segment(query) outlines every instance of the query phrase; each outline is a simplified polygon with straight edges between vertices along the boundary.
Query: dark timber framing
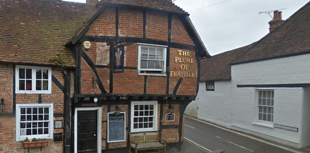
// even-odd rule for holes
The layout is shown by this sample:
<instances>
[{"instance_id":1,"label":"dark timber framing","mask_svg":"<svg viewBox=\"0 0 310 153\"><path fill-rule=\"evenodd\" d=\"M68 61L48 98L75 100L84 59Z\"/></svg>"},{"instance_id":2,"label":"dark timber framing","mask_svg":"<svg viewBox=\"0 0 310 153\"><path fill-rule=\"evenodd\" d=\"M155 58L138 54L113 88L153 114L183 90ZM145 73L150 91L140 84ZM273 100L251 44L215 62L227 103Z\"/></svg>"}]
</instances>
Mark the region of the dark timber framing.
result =
<instances>
[{"instance_id":1,"label":"dark timber framing","mask_svg":"<svg viewBox=\"0 0 310 153\"><path fill-rule=\"evenodd\" d=\"M16 114L16 91L15 93L16 89L15 74L16 76L15 70L16 66L14 64L13 67L13 79L12 77L13 81L13 108L12 106L13 111L12 109L13 114Z\"/></svg>"},{"instance_id":2,"label":"dark timber framing","mask_svg":"<svg viewBox=\"0 0 310 153\"><path fill-rule=\"evenodd\" d=\"M166 71L167 78L166 91L166 95L170 94L169 93L169 89L170 77L170 55L171 39L171 33L172 21L172 17L170 13L168 16L168 45L166 57L167 58L166 61L166 69L167 73Z\"/></svg>"},{"instance_id":3,"label":"dark timber framing","mask_svg":"<svg viewBox=\"0 0 310 153\"><path fill-rule=\"evenodd\" d=\"M281 87L279 88L284 87L292 88L295 87L310 87L310 84L308 83L304 84L253 84L241 85L237 85L238 88L274 88Z\"/></svg>"},{"instance_id":4,"label":"dark timber framing","mask_svg":"<svg viewBox=\"0 0 310 153\"><path fill-rule=\"evenodd\" d=\"M113 93L113 74L114 62L114 58L113 49L114 49L112 45L110 45L110 60L109 75L109 93Z\"/></svg>"},{"instance_id":5,"label":"dark timber framing","mask_svg":"<svg viewBox=\"0 0 310 153\"><path fill-rule=\"evenodd\" d=\"M63 86L57 78L53 75L52 76L52 80L55 85L64 93L64 87Z\"/></svg>"},{"instance_id":6,"label":"dark timber framing","mask_svg":"<svg viewBox=\"0 0 310 153\"><path fill-rule=\"evenodd\" d=\"M175 87L173 92L173 96L176 96L176 94L183 80L183 78L179 78L179 79Z\"/></svg>"},{"instance_id":7,"label":"dark timber framing","mask_svg":"<svg viewBox=\"0 0 310 153\"><path fill-rule=\"evenodd\" d=\"M81 38L81 41L101 42L121 43L125 42L130 43L144 43L155 44L164 45L168 45L173 48L181 49L185 49L191 51L196 51L196 47L195 46L182 44L164 41L152 39L145 38L127 37L117 37L119 38L112 36L85 36Z\"/></svg>"},{"instance_id":8,"label":"dark timber framing","mask_svg":"<svg viewBox=\"0 0 310 153\"><path fill-rule=\"evenodd\" d=\"M96 72L96 67L94 63L85 51L82 49L81 52L83 58L89 66L90 66L96 77L96 81L99 88L102 94L103 93L107 93L107 92L104 87L102 82L97 71Z\"/></svg>"},{"instance_id":9,"label":"dark timber framing","mask_svg":"<svg viewBox=\"0 0 310 153\"><path fill-rule=\"evenodd\" d=\"M146 11L144 8L143 13L143 38L146 38Z\"/></svg>"},{"instance_id":10,"label":"dark timber framing","mask_svg":"<svg viewBox=\"0 0 310 153\"><path fill-rule=\"evenodd\" d=\"M144 94L148 93L147 92L147 76L144 76Z\"/></svg>"},{"instance_id":11,"label":"dark timber framing","mask_svg":"<svg viewBox=\"0 0 310 153\"><path fill-rule=\"evenodd\" d=\"M71 71L67 70L67 74L63 77L65 78L64 92L65 90L64 95L64 144L63 142L64 148L64 152L66 153L70 153L71 133L70 135L70 127L71 129L70 125L71 111L70 101L71 85Z\"/></svg>"},{"instance_id":12,"label":"dark timber framing","mask_svg":"<svg viewBox=\"0 0 310 153\"><path fill-rule=\"evenodd\" d=\"M40 94L38 94L38 103L42 103L42 95Z\"/></svg>"}]
</instances>

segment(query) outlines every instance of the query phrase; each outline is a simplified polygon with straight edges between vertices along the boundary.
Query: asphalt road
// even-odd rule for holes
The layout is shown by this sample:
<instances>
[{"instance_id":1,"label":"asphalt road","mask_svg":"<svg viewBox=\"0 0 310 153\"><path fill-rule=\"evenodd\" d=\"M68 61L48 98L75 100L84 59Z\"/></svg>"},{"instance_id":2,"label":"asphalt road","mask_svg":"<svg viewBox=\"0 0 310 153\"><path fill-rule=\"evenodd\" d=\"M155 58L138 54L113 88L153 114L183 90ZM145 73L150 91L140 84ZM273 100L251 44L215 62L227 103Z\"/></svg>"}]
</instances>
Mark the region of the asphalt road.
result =
<instances>
[{"instance_id":1,"label":"asphalt road","mask_svg":"<svg viewBox=\"0 0 310 153\"><path fill-rule=\"evenodd\" d=\"M205 148L206 152L213 151L218 149L225 150L225 153L293 153L290 151L271 145L249 138L224 129L220 128L201 122L192 119L185 116L185 122L184 131L186 139L195 143Z\"/></svg>"}]
</instances>

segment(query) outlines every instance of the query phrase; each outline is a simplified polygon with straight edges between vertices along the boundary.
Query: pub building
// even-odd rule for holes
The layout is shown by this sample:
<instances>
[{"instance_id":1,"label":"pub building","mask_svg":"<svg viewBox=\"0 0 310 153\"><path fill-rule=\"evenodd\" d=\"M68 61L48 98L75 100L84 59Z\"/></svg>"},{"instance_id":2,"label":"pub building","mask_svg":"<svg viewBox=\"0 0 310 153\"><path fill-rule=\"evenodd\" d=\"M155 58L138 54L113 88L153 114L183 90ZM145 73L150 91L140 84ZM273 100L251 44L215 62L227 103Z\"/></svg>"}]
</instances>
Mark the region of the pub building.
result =
<instances>
[{"instance_id":1,"label":"pub building","mask_svg":"<svg viewBox=\"0 0 310 153\"><path fill-rule=\"evenodd\" d=\"M19 152L28 151L37 152L128 152L130 144L134 136L140 136L144 140L151 135L166 141L168 149L174 148L181 149L184 136L184 111L186 107L196 96L198 89L200 59L210 57L206 49L189 18L189 14L177 6L170 0L88 0L84 3L65 2L58 0L8 0L0 2L0 20L2 24L0 31L0 81L1 96L0 125L0 152L14 151ZM38 139L48 143L40 146ZM29 147L30 143L36 143L37 147Z\"/></svg>"}]
</instances>

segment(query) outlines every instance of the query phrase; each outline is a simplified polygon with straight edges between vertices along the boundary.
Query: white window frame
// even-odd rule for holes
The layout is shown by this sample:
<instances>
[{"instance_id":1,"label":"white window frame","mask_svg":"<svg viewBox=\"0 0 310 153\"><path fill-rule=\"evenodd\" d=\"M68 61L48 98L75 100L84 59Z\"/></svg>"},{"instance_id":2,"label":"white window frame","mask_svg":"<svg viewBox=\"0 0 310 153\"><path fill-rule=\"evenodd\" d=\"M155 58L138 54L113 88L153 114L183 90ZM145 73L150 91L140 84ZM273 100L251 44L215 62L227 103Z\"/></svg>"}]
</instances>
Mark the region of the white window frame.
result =
<instances>
[{"instance_id":1,"label":"white window frame","mask_svg":"<svg viewBox=\"0 0 310 153\"><path fill-rule=\"evenodd\" d=\"M27 136L29 140L32 140L33 138L40 139L53 139L54 120L53 118L54 113L53 104L54 103L46 103L42 104L16 104L16 141L24 141ZM25 135L21 136L20 131L21 130L20 125L21 116L20 112L21 108L25 108L29 107L48 107L49 109L49 124L48 128L49 134L35 135Z\"/></svg>"},{"instance_id":2,"label":"white window frame","mask_svg":"<svg viewBox=\"0 0 310 153\"><path fill-rule=\"evenodd\" d=\"M138 75L149 75L162 76L166 76L166 64L167 60L166 56L167 48L169 46L162 45L148 44L142 43L138 43ZM154 47L163 48L163 52L164 64L162 70L146 69L142 69L141 66L141 47ZM157 71L161 73L143 73L140 71L146 71L144 72L151 71Z\"/></svg>"},{"instance_id":3,"label":"white window frame","mask_svg":"<svg viewBox=\"0 0 310 153\"><path fill-rule=\"evenodd\" d=\"M255 101L256 105L254 106L256 106L255 113L255 121L252 123L255 125L271 128L274 128L274 124L275 108L274 91L273 89L257 89L256 92ZM267 98L265 102L266 105L263 105L263 101L261 102L261 106L259 103L259 97L260 99L259 93L260 91L273 92L273 94L272 101L270 101L270 106L273 101L272 112L272 116L271 120L273 121L268 121L268 117L267 115L266 120L260 119L259 118L260 111L259 108L260 106L263 107L269 107L268 104ZM264 110L262 110L262 113L264 113ZM267 112L268 114L268 109Z\"/></svg>"},{"instance_id":4,"label":"white window frame","mask_svg":"<svg viewBox=\"0 0 310 153\"><path fill-rule=\"evenodd\" d=\"M158 115L157 117L158 113L158 102L156 101L132 101L131 104L131 132L133 133L138 132L142 132L157 131L157 127L158 125L157 126ZM153 124L153 128L134 129L134 106L137 105L154 105L154 115Z\"/></svg>"},{"instance_id":5,"label":"white window frame","mask_svg":"<svg viewBox=\"0 0 310 153\"><path fill-rule=\"evenodd\" d=\"M52 88L52 69L49 67L45 67L29 66L25 66L17 65L15 69L15 79L16 85L15 90L17 94L51 94ZM31 77L32 83L32 90L19 90L19 70L20 68L31 69L32 69L32 79ZM36 90L36 69L47 69L48 71L48 90Z\"/></svg>"}]
</instances>

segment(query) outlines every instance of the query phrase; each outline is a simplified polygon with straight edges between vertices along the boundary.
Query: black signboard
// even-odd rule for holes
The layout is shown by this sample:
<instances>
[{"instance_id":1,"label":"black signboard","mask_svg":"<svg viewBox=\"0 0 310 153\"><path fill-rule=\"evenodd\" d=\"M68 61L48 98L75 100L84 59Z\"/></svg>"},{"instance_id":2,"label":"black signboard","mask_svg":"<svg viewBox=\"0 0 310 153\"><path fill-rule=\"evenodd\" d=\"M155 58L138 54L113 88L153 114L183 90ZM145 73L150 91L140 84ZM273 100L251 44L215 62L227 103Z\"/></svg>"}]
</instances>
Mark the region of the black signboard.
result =
<instances>
[{"instance_id":1,"label":"black signboard","mask_svg":"<svg viewBox=\"0 0 310 153\"><path fill-rule=\"evenodd\" d=\"M113 113L115 112L111 112L109 113L108 114L108 134L107 139L108 137L108 142L118 142L125 141L126 137L126 119L125 112L120 112L119 114Z\"/></svg>"},{"instance_id":2,"label":"black signboard","mask_svg":"<svg viewBox=\"0 0 310 153\"><path fill-rule=\"evenodd\" d=\"M119 73L124 72L124 47L122 44L121 46L115 47L114 50L114 73Z\"/></svg>"}]
</instances>

